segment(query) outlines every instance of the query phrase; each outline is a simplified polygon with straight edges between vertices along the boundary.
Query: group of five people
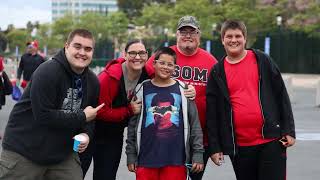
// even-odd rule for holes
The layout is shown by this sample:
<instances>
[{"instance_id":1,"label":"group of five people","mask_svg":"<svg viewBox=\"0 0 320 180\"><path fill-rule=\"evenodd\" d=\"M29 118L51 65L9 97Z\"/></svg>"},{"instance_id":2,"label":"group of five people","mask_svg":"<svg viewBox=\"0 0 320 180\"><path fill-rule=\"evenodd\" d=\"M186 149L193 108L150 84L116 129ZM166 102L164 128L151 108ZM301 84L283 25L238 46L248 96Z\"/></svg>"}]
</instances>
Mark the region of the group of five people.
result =
<instances>
[{"instance_id":1,"label":"group of five people","mask_svg":"<svg viewBox=\"0 0 320 180\"><path fill-rule=\"evenodd\" d=\"M132 40L125 45L123 57L110 61L97 78L88 67L91 62L94 48L94 38L88 30L78 29L71 32L63 49L51 60L40 65L34 73L21 99L13 108L5 131L0 162L0 179L49 179L78 180L83 179L93 159L94 167L93 180L115 179L122 154L124 129L128 126L128 133L126 150L128 170L136 173L137 180L184 179L188 176L193 180L201 179L209 157L219 167L224 160L224 155L229 155L238 180L286 179L286 148L295 144L294 122L289 98L279 70L269 56L255 49L246 49L247 31L245 26L241 21L229 20L223 23L221 30L221 39L227 55L219 62L210 54L199 47L201 34L200 25L194 16L184 16L179 20L176 33L177 44L168 48L160 48L148 61L148 53L142 40ZM73 136L81 133L87 139L79 144L79 153L72 150Z\"/></svg>"}]
</instances>

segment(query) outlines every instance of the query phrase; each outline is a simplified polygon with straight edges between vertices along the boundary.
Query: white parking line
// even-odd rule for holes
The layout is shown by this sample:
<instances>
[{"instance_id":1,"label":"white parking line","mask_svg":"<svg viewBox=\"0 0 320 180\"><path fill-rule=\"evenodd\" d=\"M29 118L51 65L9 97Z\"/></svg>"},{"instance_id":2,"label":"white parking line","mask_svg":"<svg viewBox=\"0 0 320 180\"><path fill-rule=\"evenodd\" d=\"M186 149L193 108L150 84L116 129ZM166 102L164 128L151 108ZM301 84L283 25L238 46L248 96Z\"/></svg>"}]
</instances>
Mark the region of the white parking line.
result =
<instances>
[{"instance_id":1,"label":"white parking line","mask_svg":"<svg viewBox=\"0 0 320 180\"><path fill-rule=\"evenodd\" d=\"M320 133L297 133L296 138L297 140L310 141L320 140Z\"/></svg>"}]
</instances>

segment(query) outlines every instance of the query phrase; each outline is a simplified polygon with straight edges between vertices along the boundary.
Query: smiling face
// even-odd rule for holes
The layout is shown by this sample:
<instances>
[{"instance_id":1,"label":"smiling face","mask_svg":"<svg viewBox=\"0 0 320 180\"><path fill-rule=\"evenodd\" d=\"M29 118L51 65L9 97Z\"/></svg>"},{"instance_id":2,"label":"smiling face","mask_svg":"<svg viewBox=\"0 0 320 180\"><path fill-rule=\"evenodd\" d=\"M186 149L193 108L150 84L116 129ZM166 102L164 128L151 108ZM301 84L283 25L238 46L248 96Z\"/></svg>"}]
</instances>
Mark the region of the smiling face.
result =
<instances>
[{"instance_id":1,"label":"smiling face","mask_svg":"<svg viewBox=\"0 0 320 180\"><path fill-rule=\"evenodd\" d=\"M175 61L173 56L166 54L161 54L158 60L154 60L153 64L155 71L155 77L161 79L165 80L170 79L175 69Z\"/></svg>"},{"instance_id":2,"label":"smiling face","mask_svg":"<svg viewBox=\"0 0 320 180\"><path fill-rule=\"evenodd\" d=\"M187 26L179 29L176 34L177 38L177 44L178 48L183 54L188 55L193 55L196 51L200 43L200 34L201 34L199 30L188 26Z\"/></svg>"},{"instance_id":3,"label":"smiling face","mask_svg":"<svg viewBox=\"0 0 320 180\"><path fill-rule=\"evenodd\" d=\"M224 35L222 38L222 43L226 51L227 55L232 57L234 58L241 57L245 51L246 38L245 37L240 29L230 29L226 30Z\"/></svg>"},{"instance_id":4,"label":"smiling face","mask_svg":"<svg viewBox=\"0 0 320 180\"><path fill-rule=\"evenodd\" d=\"M66 56L71 68L75 73L80 74L83 72L86 67L90 64L92 60L93 54L94 41L92 39L83 37L78 35L75 35L72 40L71 42L65 44L65 52Z\"/></svg>"},{"instance_id":5,"label":"smiling face","mask_svg":"<svg viewBox=\"0 0 320 180\"><path fill-rule=\"evenodd\" d=\"M136 71L141 71L144 66L148 58L148 54L145 47L141 42L136 42L138 43L131 44L128 48L128 49L125 53L125 57L127 65L127 68Z\"/></svg>"}]
</instances>

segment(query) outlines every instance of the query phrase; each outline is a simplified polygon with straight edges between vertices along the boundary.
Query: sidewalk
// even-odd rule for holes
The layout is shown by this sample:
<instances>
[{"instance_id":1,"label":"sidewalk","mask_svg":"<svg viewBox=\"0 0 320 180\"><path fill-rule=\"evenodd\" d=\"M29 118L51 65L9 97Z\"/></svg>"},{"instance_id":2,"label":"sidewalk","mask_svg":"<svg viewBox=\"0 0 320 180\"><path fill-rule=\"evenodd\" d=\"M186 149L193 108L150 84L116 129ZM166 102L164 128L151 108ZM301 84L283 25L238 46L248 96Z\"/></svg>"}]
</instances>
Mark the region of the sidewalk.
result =
<instances>
[{"instance_id":1,"label":"sidewalk","mask_svg":"<svg viewBox=\"0 0 320 180\"><path fill-rule=\"evenodd\" d=\"M294 114L297 136L297 141L295 146L288 149L288 163L287 180L316 180L320 179L319 163L320 161L319 151L320 147L320 108L315 106L316 88L316 82L320 77L320 75L316 75L284 74L286 76L292 76L292 84L293 90L291 95L295 101L292 105ZM225 156L226 163L219 167L215 166L210 160L206 169L203 180L234 180L235 178L229 158ZM9 114L14 104L14 103L10 96L7 96L7 103L0 112L0 133L3 134L8 118ZM122 157L117 177L117 180L134 180L135 178L134 173L130 173L127 169L126 164L126 157L123 150ZM92 180L92 166L85 179L86 180Z\"/></svg>"}]
</instances>

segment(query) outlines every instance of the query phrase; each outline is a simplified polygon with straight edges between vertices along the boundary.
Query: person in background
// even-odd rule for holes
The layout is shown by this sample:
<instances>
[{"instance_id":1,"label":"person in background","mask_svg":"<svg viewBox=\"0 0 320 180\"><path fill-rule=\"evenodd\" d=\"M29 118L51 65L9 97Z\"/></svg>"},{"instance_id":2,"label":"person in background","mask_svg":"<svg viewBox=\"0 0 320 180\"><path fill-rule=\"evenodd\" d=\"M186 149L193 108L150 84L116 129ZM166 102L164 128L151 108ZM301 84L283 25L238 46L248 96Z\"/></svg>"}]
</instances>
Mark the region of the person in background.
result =
<instances>
[{"instance_id":1,"label":"person in background","mask_svg":"<svg viewBox=\"0 0 320 180\"><path fill-rule=\"evenodd\" d=\"M0 160L0 178L3 180L31 180L40 179L79 180L83 180L83 175L80 161L78 153L83 153L86 149L93 136L93 126L92 122L95 118L98 110L103 107L104 104L97 106L99 93L99 82L96 76L88 67L92 60L94 48L94 38L91 32L85 29L76 29L69 34L63 49L58 52L51 60L44 63L36 69L20 100L15 105L11 111L4 135ZM80 134L85 137L78 146L79 152L73 152L73 140L74 136Z\"/></svg>"},{"instance_id":2,"label":"person in background","mask_svg":"<svg viewBox=\"0 0 320 180\"><path fill-rule=\"evenodd\" d=\"M26 88L27 85L30 80L33 73L38 67L41 64L45 61L43 57L38 54L38 50L39 46L38 41L34 40L35 41L29 42L27 44L27 48L26 53L22 55L18 68L17 73L17 78L16 83L17 85L23 87L21 88ZM23 79L22 82L20 82L21 78L22 74L23 75Z\"/></svg>"},{"instance_id":3,"label":"person in background","mask_svg":"<svg viewBox=\"0 0 320 180\"><path fill-rule=\"evenodd\" d=\"M12 86L11 82L8 76L4 70L4 63L3 65L4 58L2 54L0 54L0 111L3 105L4 107L6 100L6 95L10 95L12 92L13 87ZM1 135L0 138L1 140Z\"/></svg>"},{"instance_id":4,"label":"person in background","mask_svg":"<svg viewBox=\"0 0 320 180\"><path fill-rule=\"evenodd\" d=\"M184 16L178 21L176 34L177 44L170 47L176 52L177 56L177 60L173 77L178 79L187 84L194 86L196 92L195 103L196 103L199 115L199 118L203 132L203 140L205 152L203 157L205 167L209 157L208 149L208 145L206 125L206 114L205 116L206 108L206 88L208 76L210 70L217 61L212 55L199 47L200 43L201 32L199 23L194 16ZM204 171L197 173L190 173L191 180L201 180L203 175ZM154 55L147 61L147 69L153 70L153 65Z\"/></svg>"},{"instance_id":5,"label":"person in background","mask_svg":"<svg viewBox=\"0 0 320 180\"><path fill-rule=\"evenodd\" d=\"M187 176L186 166L191 160L191 172L199 172L203 170L203 142L202 132L195 102L188 99L184 96L184 88L187 87L184 83L171 78L175 68L176 56L175 51L167 47L163 47L156 52L153 64L155 71L155 76L152 80L147 80L137 86L135 90L136 98L142 102L142 108L141 112L130 119L128 127L128 134L126 150L128 170L132 172L136 172L136 180L185 180ZM193 153L189 153L191 148Z\"/></svg>"},{"instance_id":6,"label":"person in background","mask_svg":"<svg viewBox=\"0 0 320 180\"><path fill-rule=\"evenodd\" d=\"M4 63L4 58L2 54L0 54L0 111L2 108L2 106L4 106L6 102L6 95L8 95L12 94L13 89L12 84L8 76L4 70L4 66L3 61ZM0 133L0 141L2 138L2 133Z\"/></svg>"},{"instance_id":7,"label":"person in background","mask_svg":"<svg viewBox=\"0 0 320 180\"><path fill-rule=\"evenodd\" d=\"M207 87L207 123L209 138L209 150L212 161L217 165L220 166L224 160L224 155L229 155L232 162L233 167L237 180L282 180L286 179L286 172L287 148L295 144L295 131L294 120L290 100L283 80L279 69L270 57L261 51L253 49L246 49L247 31L245 24L243 22L235 20L228 20L223 23L221 30L221 39L227 55L211 70Z\"/></svg>"}]
</instances>

